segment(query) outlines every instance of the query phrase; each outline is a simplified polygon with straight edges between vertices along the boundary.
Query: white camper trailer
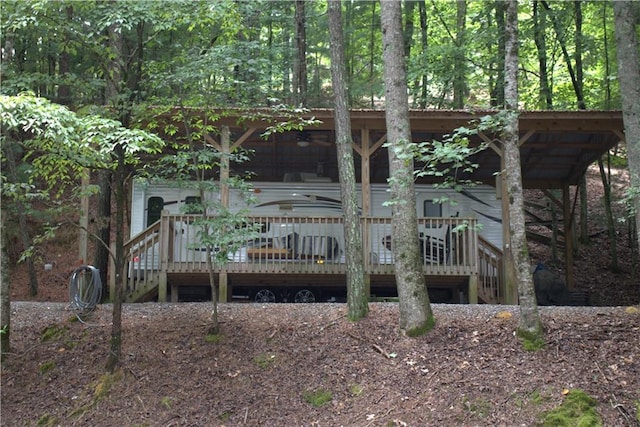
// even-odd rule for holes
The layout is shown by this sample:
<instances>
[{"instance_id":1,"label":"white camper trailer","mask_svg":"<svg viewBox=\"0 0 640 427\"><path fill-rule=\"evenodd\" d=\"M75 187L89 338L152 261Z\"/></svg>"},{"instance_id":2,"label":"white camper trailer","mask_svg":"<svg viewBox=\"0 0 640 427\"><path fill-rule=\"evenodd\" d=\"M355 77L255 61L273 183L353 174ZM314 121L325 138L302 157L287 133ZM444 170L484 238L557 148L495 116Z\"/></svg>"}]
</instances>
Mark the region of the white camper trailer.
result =
<instances>
[{"instance_id":1,"label":"white camper trailer","mask_svg":"<svg viewBox=\"0 0 640 427\"><path fill-rule=\"evenodd\" d=\"M342 207L339 184L313 177L305 182L253 182L254 203L248 207L232 189L229 202L231 208L248 208L250 213L261 224L259 237L242 243L240 249L229 256L228 271L238 272L258 261L266 264L276 259L278 264L269 270L271 274L312 272L302 268L314 263L337 265L345 263ZM452 257L453 245L445 245L444 241L453 239L452 229L461 222L445 222L447 218L472 218L478 226L478 234L499 249L502 245L501 207L494 187L478 186L459 192L436 189L430 185L416 185L416 212L421 221L419 225L421 250L426 264L444 264ZM199 200L195 190L167 184L152 184L134 181L132 192L130 236L134 237L158 221L163 213L177 216L172 227L171 237L173 241L170 257L174 262L191 263L204 263L206 251L198 245L197 232L183 214L187 204ZM391 227L390 220L391 208L384 204L390 197L387 185L373 184L370 191L371 213L362 213L363 217L381 219L366 223L368 246L367 262L377 265L393 265L393 258L390 245ZM130 265L130 275L141 277L147 271L158 267L160 261L157 243L144 243L149 246ZM252 289L249 293L256 294L265 289ZM449 201L442 203L436 202L446 196ZM219 197L216 193L209 197Z\"/></svg>"}]
</instances>

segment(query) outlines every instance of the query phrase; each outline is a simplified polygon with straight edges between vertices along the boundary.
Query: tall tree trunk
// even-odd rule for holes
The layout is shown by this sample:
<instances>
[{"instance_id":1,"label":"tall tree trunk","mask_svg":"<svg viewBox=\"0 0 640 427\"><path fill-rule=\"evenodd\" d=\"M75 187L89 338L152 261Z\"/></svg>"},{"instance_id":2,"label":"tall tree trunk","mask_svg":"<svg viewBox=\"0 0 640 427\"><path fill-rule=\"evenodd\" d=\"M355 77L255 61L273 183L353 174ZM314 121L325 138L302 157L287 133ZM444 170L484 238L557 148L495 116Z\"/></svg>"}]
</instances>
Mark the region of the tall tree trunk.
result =
<instances>
[{"instance_id":1,"label":"tall tree trunk","mask_svg":"<svg viewBox=\"0 0 640 427\"><path fill-rule=\"evenodd\" d=\"M64 105L72 105L71 87L68 83L70 78L70 59L69 50L64 47L59 56L59 66L58 73L63 82L58 85L57 100L58 103ZM69 26L73 18L73 5L67 5L64 9ZM68 30L64 35L64 40L65 44L70 42L70 36Z\"/></svg>"},{"instance_id":2,"label":"tall tree trunk","mask_svg":"<svg viewBox=\"0 0 640 427\"><path fill-rule=\"evenodd\" d=\"M19 183L17 167L19 159L18 148L18 144L11 142L5 142L6 163L8 171L8 177L12 183ZM15 204L16 210L18 214L19 231L24 250L28 250L32 245L32 240L29 232L27 220L26 209L22 201L18 198ZM27 267L29 278L29 294L33 297L38 294L38 279L33 256L28 256L25 260Z\"/></svg>"},{"instance_id":3,"label":"tall tree trunk","mask_svg":"<svg viewBox=\"0 0 640 427\"><path fill-rule=\"evenodd\" d=\"M504 72L505 68L505 18L505 4L504 0L496 0L494 3L495 8L496 28L498 35L497 70L497 75L494 88L493 88L491 98L491 105L495 107L500 107L504 106L505 100L505 76Z\"/></svg>"},{"instance_id":4,"label":"tall tree trunk","mask_svg":"<svg viewBox=\"0 0 640 427\"><path fill-rule=\"evenodd\" d=\"M296 27L295 34L295 38L297 55L294 64L294 96L297 105L307 106L307 72L306 49L306 30L305 7L305 0L295 0L295 23Z\"/></svg>"},{"instance_id":5,"label":"tall tree trunk","mask_svg":"<svg viewBox=\"0 0 640 427\"><path fill-rule=\"evenodd\" d=\"M610 178L605 171L603 159L598 159L598 164L604 191L604 205L606 217L608 234L610 242L610 250L611 262L610 267L613 272L619 272L619 265L617 251L617 246L615 228L615 222L611 206L611 182Z\"/></svg>"},{"instance_id":6,"label":"tall tree trunk","mask_svg":"<svg viewBox=\"0 0 640 427\"><path fill-rule=\"evenodd\" d=\"M124 277L122 277L124 262L124 238L123 234L124 206L124 182L125 178L124 147L117 146L112 156L117 163L113 178L114 192L116 204L115 267L115 289L113 299L112 328L111 336L110 351L106 367L108 371L113 372L120 365L122 342L122 306L124 299ZM124 85L124 41L122 32L117 23L108 28L107 32L110 55L111 59L108 64L105 100L107 104L113 106L123 124L128 121L124 114L127 109L122 96ZM103 187L106 183L106 176L101 176L101 195L104 199L105 205L100 207L106 208L106 191L110 191ZM111 218L111 203L109 195L109 209L98 213L103 218ZM110 243L110 224L109 227L109 235L105 241Z\"/></svg>"},{"instance_id":7,"label":"tall tree trunk","mask_svg":"<svg viewBox=\"0 0 640 427\"><path fill-rule=\"evenodd\" d=\"M420 26L422 54L426 55L428 51L428 23L425 2L421 1L419 5ZM420 86L419 108L425 109L428 101L428 74L425 72L421 74L419 88Z\"/></svg>"},{"instance_id":8,"label":"tall tree trunk","mask_svg":"<svg viewBox=\"0 0 640 427\"><path fill-rule=\"evenodd\" d=\"M110 351L109 357L107 363L107 369L112 373L120 365L122 349L122 305L124 301L124 234L122 225L116 228L115 245L115 292L113 304L112 327ZM116 224L124 224L124 216L126 200L125 189L125 150L121 145L117 145L114 151L117 161L117 165L114 175L116 210Z\"/></svg>"},{"instance_id":9,"label":"tall tree trunk","mask_svg":"<svg viewBox=\"0 0 640 427\"><path fill-rule=\"evenodd\" d=\"M415 6L417 2L416 0L405 0L404 19L404 50L405 58L410 58L414 31L414 14Z\"/></svg>"},{"instance_id":10,"label":"tall tree trunk","mask_svg":"<svg viewBox=\"0 0 640 427\"><path fill-rule=\"evenodd\" d=\"M457 28L455 43L454 68L454 79L453 83L454 95L453 100L454 108L460 109L464 108L467 89L466 76L467 76L466 67L466 56L465 52L466 46L466 26L467 4L467 0L456 0L457 10L456 28Z\"/></svg>"},{"instance_id":11,"label":"tall tree trunk","mask_svg":"<svg viewBox=\"0 0 640 427\"><path fill-rule=\"evenodd\" d=\"M0 362L4 362L8 353L10 352L10 347L11 319L10 315L11 311L9 266L7 250L7 239L5 222L6 220L6 212L0 205Z\"/></svg>"},{"instance_id":12,"label":"tall tree trunk","mask_svg":"<svg viewBox=\"0 0 640 427\"><path fill-rule=\"evenodd\" d=\"M369 36L369 78L371 82L375 81L376 77L375 72L378 58L377 57L375 48L377 37L377 31L375 30L377 26L375 22L376 16L375 10L377 2L371 2L371 30ZM372 85L370 95L370 107L375 109L376 96L378 95Z\"/></svg>"},{"instance_id":13,"label":"tall tree trunk","mask_svg":"<svg viewBox=\"0 0 640 427\"><path fill-rule=\"evenodd\" d=\"M605 97L604 110L610 110L612 97L611 92L611 79L609 44L609 36L608 38L609 31L607 25L608 21L607 17L608 13L607 6L608 8L608 2L601 2L602 8L602 18L603 40L604 68L605 67L603 82L602 83L605 88Z\"/></svg>"},{"instance_id":14,"label":"tall tree trunk","mask_svg":"<svg viewBox=\"0 0 640 427\"><path fill-rule=\"evenodd\" d=\"M100 240L96 240L94 252L93 266L99 270L103 286L103 294L105 299L108 295L108 287L107 274L109 262L109 248L100 242L111 243L111 198L112 194L111 187L111 171L107 170L101 170L96 173L99 192L97 195L96 212L98 228L96 233Z\"/></svg>"},{"instance_id":15,"label":"tall tree trunk","mask_svg":"<svg viewBox=\"0 0 640 427\"><path fill-rule=\"evenodd\" d=\"M520 310L519 332L526 339L537 339L542 337L542 329L537 304L526 237L524 201L522 183L519 144L518 99L518 0L508 0L507 5L507 13L505 23L505 107L507 118L503 133L503 155L505 159L505 170L509 209L511 243L509 249L515 262Z\"/></svg>"},{"instance_id":16,"label":"tall tree trunk","mask_svg":"<svg viewBox=\"0 0 640 427\"><path fill-rule=\"evenodd\" d=\"M584 99L584 77L582 55L583 57L583 40L582 25L583 21L582 12L582 4L581 0L574 1L575 15L575 53L574 53L576 73L576 83L578 90L575 92L578 99L578 105L584 107L580 109L586 109L586 102ZM580 235L579 240L581 244L589 244L588 221L587 184L586 176L584 173L580 181ZM574 250L578 251L578 245L576 245Z\"/></svg>"},{"instance_id":17,"label":"tall tree trunk","mask_svg":"<svg viewBox=\"0 0 640 427\"><path fill-rule=\"evenodd\" d=\"M395 275L399 298L400 320L400 328L410 336L422 335L433 327L434 321L424 276L419 247L414 180L414 169L411 133L408 111L407 80L402 36L400 2L393 0L381 0L381 17L383 48L387 135L389 159L389 182L391 191L392 215L392 250L395 262Z\"/></svg>"},{"instance_id":18,"label":"tall tree trunk","mask_svg":"<svg viewBox=\"0 0 640 427\"><path fill-rule=\"evenodd\" d=\"M549 80L547 64L546 26L546 12L543 8L541 11L539 6L540 2L536 0L533 4L534 30L534 35L539 67L539 83L540 87L539 94L539 104L542 109L553 109L553 105L551 89L549 84Z\"/></svg>"},{"instance_id":19,"label":"tall tree trunk","mask_svg":"<svg viewBox=\"0 0 640 427\"><path fill-rule=\"evenodd\" d=\"M366 316L368 312L368 295L363 266L362 237L356 187L355 171L353 154L351 124L345 80L346 75L343 42L341 0L328 0L328 13L330 38L332 82L334 97L336 140L339 176L344 215L344 229L346 253L347 279L347 295L348 317L352 320L358 320Z\"/></svg>"},{"instance_id":20,"label":"tall tree trunk","mask_svg":"<svg viewBox=\"0 0 640 427\"><path fill-rule=\"evenodd\" d=\"M640 13L638 3L630 0L613 1L618 65L618 77L622 101L623 121L624 122L631 187L634 191L632 201L635 212L636 232L638 245L640 246L640 209L640 102L640 59L637 30L638 22L637 18Z\"/></svg>"},{"instance_id":21,"label":"tall tree trunk","mask_svg":"<svg viewBox=\"0 0 640 427\"><path fill-rule=\"evenodd\" d=\"M582 87L579 83L576 73L572 64L571 57L568 52L565 40L563 34L564 30L560 21L551 13L550 16L556 36L560 46L572 83L577 100L577 105L579 109L586 109L584 98L582 91ZM551 11L551 7L547 1L542 1L542 4L547 11Z\"/></svg>"}]
</instances>

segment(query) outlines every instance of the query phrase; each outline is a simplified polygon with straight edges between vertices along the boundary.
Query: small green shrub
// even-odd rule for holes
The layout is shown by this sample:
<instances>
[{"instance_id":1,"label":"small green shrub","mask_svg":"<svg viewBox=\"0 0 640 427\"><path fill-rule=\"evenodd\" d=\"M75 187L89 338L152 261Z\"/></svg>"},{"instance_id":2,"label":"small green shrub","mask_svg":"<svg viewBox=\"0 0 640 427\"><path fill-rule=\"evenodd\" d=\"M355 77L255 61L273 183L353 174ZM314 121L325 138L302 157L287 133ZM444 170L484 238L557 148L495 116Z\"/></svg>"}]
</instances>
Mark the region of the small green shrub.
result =
<instances>
[{"instance_id":1,"label":"small green shrub","mask_svg":"<svg viewBox=\"0 0 640 427\"><path fill-rule=\"evenodd\" d=\"M596 410L597 401L588 395L583 390L575 389L568 392L562 404L556 408L543 414L542 425L546 427L571 427L575 426L582 427L592 427L603 426L602 421Z\"/></svg>"},{"instance_id":2,"label":"small green shrub","mask_svg":"<svg viewBox=\"0 0 640 427\"><path fill-rule=\"evenodd\" d=\"M39 426L48 427L52 427L58 425L58 421L57 418L49 414L45 414L40 417L37 422L38 427Z\"/></svg>"},{"instance_id":3,"label":"small green shrub","mask_svg":"<svg viewBox=\"0 0 640 427\"><path fill-rule=\"evenodd\" d=\"M357 384L352 384L351 386L350 384L349 390L352 396L356 397L361 396L364 390L362 386Z\"/></svg>"},{"instance_id":4,"label":"small green shrub","mask_svg":"<svg viewBox=\"0 0 640 427\"><path fill-rule=\"evenodd\" d=\"M275 361L276 355L274 354L263 354L256 356L253 360L256 365L263 369L265 369L271 366Z\"/></svg>"},{"instance_id":5,"label":"small green shrub","mask_svg":"<svg viewBox=\"0 0 640 427\"><path fill-rule=\"evenodd\" d=\"M167 396L163 396L160 400L160 404L167 409L169 409L170 410L172 406L172 400L171 398Z\"/></svg>"},{"instance_id":6,"label":"small green shrub","mask_svg":"<svg viewBox=\"0 0 640 427\"><path fill-rule=\"evenodd\" d=\"M205 340L206 342L215 344L221 342L222 338L223 337L219 334L215 334L211 333L211 334L206 335Z\"/></svg>"},{"instance_id":7,"label":"small green shrub","mask_svg":"<svg viewBox=\"0 0 640 427\"><path fill-rule=\"evenodd\" d=\"M480 418L484 418L490 414L491 410L491 404L486 400L482 398L478 398L473 400L470 400L465 397L463 401L463 405L465 409L466 409L471 413Z\"/></svg>"},{"instance_id":8,"label":"small green shrub","mask_svg":"<svg viewBox=\"0 0 640 427\"><path fill-rule=\"evenodd\" d=\"M531 332L521 329L517 329L517 335L521 340L523 347L525 351L536 351L540 350L544 348L546 344L543 337L542 332Z\"/></svg>"},{"instance_id":9,"label":"small green shrub","mask_svg":"<svg viewBox=\"0 0 640 427\"><path fill-rule=\"evenodd\" d=\"M217 417L223 422L228 422L231 417L234 414L230 411L226 411L222 413Z\"/></svg>"},{"instance_id":10,"label":"small green shrub","mask_svg":"<svg viewBox=\"0 0 640 427\"><path fill-rule=\"evenodd\" d=\"M45 374L51 371L55 368L55 363L52 361L46 361L48 362L44 362L39 366L39 370L41 374Z\"/></svg>"},{"instance_id":11,"label":"small green shrub","mask_svg":"<svg viewBox=\"0 0 640 427\"><path fill-rule=\"evenodd\" d=\"M41 342L47 342L56 339L60 338L64 333L66 329L60 325L56 324L44 328L41 332L40 337Z\"/></svg>"},{"instance_id":12,"label":"small green shrub","mask_svg":"<svg viewBox=\"0 0 640 427\"><path fill-rule=\"evenodd\" d=\"M305 401L310 404L316 407L320 407L332 400L333 396L331 392L326 390L319 389L314 391L306 391L303 396Z\"/></svg>"}]
</instances>

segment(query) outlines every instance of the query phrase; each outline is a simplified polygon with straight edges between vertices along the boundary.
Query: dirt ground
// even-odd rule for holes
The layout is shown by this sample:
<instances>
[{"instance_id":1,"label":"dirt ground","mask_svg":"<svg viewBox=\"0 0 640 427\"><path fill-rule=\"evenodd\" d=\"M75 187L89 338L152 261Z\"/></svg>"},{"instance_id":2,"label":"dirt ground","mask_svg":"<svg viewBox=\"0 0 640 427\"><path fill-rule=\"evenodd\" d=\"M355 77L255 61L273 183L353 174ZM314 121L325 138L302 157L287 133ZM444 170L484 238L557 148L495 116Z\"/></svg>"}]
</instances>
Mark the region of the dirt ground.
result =
<instances>
[{"instance_id":1,"label":"dirt ground","mask_svg":"<svg viewBox=\"0 0 640 427\"><path fill-rule=\"evenodd\" d=\"M385 426L521 426L537 425L544 413L561 404L567 390L581 389L598 401L597 410L605 426L638 426L640 399L640 315L617 308L593 307L541 307L541 313L546 329L546 348L535 352L525 352L514 335L519 308L511 306L433 305L437 322L435 329L421 338L407 338L398 332L398 305L393 303L371 303L369 317L357 323L346 320L344 304L221 304L222 333L218 342L207 342L206 335L212 306L208 303L142 304L124 306L123 368L110 378L104 368L109 348L111 305L101 306L81 324L65 303L17 302L13 304L12 352L2 371L2 426ZM328 401L319 407L310 402L310 393L325 393Z\"/></svg>"},{"instance_id":2,"label":"dirt ground","mask_svg":"<svg viewBox=\"0 0 640 427\"><path fill-rule=\"evenodd\" d=\"M111 329L111 305L102 305L82 323L69 308L68 279L76 265L77 242L69 236L41 248L41 257L53 265L47 272L39 264L40 290L36 298L28 297L28 283L23 265L12 269L12 307L11 352L1 372L1 426L460 426L529 426L539 424L545 413L563 403L567 391L581 389L594 398L604 426L640 426L640 315L625 308L640 302L639 272L634 272L626 227L619 223L617 236L620 272L610 271L609 240L605 232L599 178L592 170L589 182L590 244L581 246L573 264L577 289L589 291L593 307L540 307L546 334L546 347L538 352L526 352L514 335L519 315L517 306L434 305L436 328L418 339L404 337L398 330L398 306L393 303L370 303L370 315L358 323L347 321L345 304L220 304L222 331L219 342L208 342L206 335L210 319L211 303L145 304L126 305L123 314L123 366L114 377L105 374ZM562 274L562 264L551 263L549 246L530 241L532 263L542 262ZM530 191L528 200L540 206L546 202L540 193ZM547 227L530 223L530 230L549 235ZM327 402L316 407L323 392ZM540 208L535 213L543 217L549 213ZM19 246L12 247L15 259Z\"/></svg>"}]
</instances>

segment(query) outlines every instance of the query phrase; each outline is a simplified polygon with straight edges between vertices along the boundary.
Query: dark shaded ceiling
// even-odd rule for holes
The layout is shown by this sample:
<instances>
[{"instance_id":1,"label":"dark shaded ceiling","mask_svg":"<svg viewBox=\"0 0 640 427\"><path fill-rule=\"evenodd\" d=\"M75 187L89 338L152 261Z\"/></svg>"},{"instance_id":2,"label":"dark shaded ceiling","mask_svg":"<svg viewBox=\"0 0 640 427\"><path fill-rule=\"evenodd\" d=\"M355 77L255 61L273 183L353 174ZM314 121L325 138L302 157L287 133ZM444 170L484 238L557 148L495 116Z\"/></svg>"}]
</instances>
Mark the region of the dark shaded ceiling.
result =
<instances>
[{"instance_id":1,"label":"dark shaded ceiling","mask_svg":"<svg viewBox=\"0 0 640 427\"><path fill-rule=\"evenodd\" d=\"M523 184L525 188L561 188L566 185L576 185L588 166L613 147L623 138L622 114L618 111L527 111L520 114L521 156ZM288 118L269 115L269 110L231 111L225 110L226 117L218 120L217 125L228 125L231 131L231 143L243 137L242 147L253 150L254 155L251 161L235 167L255 172L254 181L283 181L286 176L303 172L325 176L334 181L338 180L333 110L310 110L304 117L318 119L321 123L316 126L305 128L304 132L296 131L274 134L265 139L262 135L269 122L284 121ZM469 126L470 121L495 112L490 111L411 110L410 117L414 142L438 140L458 127ZM371 146L386 135L384 112L379 110L352 110L351 117L354 143L359 147L367 137ZM473 179L491 184L495 184L495 174L500 171L500 143L496 138L490 147L476 155L473 160L480 166L473 175ZM388 175L388 162L386 149L381 146L370 155L370 182L385 182ZM361 180L361 157L354 151L357 180ZM471 143L479 144L483 139L475 136ZM298 143L303 138L309 145L302 146ZM486 134L485 141L491 141L494 136ZM256 111L264 116L259 119L255 118ZM214 140L219 141L219 136L213 136Z\"/></svg>"}]
</instances>

